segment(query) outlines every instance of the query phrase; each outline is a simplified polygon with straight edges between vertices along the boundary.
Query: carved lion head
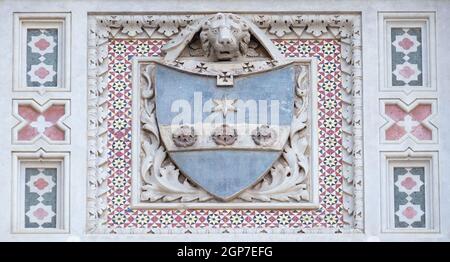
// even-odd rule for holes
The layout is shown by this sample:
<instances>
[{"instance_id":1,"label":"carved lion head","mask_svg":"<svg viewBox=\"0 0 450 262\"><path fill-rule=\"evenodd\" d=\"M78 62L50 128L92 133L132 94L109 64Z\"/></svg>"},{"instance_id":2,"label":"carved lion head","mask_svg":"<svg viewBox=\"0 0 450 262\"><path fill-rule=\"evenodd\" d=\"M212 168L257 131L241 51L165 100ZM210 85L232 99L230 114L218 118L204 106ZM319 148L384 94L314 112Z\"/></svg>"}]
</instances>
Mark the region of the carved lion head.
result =
<instances>
[{"instance_id":1,"label":"carved lion head","mask_svg":"<svg viewBox=\"0 0 450 262\"><path fill-rule=\"evenodd\" d=\"M207 56L214 61L226 61L241 57L246 55L250 39L249 26L237 16L229 13L218 13L209 19L203 24L200 36L202 47Z\"/></svg>"}]
</instances>

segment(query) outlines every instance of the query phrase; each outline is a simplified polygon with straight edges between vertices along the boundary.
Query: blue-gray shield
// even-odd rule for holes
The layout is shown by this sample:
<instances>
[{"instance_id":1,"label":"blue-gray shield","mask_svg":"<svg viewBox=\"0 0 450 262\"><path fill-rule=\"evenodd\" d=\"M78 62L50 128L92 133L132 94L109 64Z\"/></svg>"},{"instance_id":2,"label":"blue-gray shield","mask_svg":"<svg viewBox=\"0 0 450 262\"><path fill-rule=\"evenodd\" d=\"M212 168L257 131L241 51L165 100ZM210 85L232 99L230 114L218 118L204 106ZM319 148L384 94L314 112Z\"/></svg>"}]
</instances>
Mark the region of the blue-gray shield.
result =
<instances>
[{"instance_id":1,"label":"blue-gray shield","mask_svg":"<svg viewBox=\"0 0 450 262\"><path fill-rule=\"evenodd\" d=\"M188 177L194 183L221 200L230 200L241 192L259 181L279 157L287 140L294 110L294 93L296 72L294 64L283 66L269 71L238 76L234 76L233 87L219 87L215 76L202 75L185 71L155 63L154 78L156 93L156 115L161 137L170 157L184 175ZM237 141L233 144L219 144L214 140L212 130L208 130L197 137L199 124L204 124L212 112L198 107L212 101L226 101L231 101L228 106L234 103L253 101L258 104L257 111L258 115L262 112L260 105L266 105L265 110L269 117L255 120L250 118L250 112L242 120L234 119L236 125L249 124L255 128L265 125L277 130L277 141L270 145L258 143L250 134L243 134L237 133ZM195 139L184 144L174 143L174 131L178 126L186 125L192 127L195 134ZM181 111L185 109L187 105L191 106L187 113L191 117L181 124L174 123L174 119L179 118ZM225 118L237 112L222 108L221 115ZM218 104L214 102L216 109Z\"/></svg>"}]
</instances>

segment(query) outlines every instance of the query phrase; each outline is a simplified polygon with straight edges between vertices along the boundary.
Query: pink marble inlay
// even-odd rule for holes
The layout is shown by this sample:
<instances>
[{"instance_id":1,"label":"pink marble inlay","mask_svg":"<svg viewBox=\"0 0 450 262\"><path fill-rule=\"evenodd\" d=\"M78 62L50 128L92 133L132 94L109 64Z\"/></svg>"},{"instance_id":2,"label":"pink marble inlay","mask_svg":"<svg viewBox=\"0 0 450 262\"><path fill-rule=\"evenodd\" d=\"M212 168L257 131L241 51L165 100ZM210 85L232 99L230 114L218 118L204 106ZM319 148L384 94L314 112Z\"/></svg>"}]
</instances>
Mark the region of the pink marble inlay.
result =
<instances>
[{"instance_id":1,"label":"pink marble inlay","mask_svg":"<svg viewBox=\"0 0 450 262\"><path fill-rule=\"evenodd\" d=\"M420 104L410 111L409 115L411 115L415 121L422 121L424 120L432 114L432 109L431 104Z\"/></svg>"},{"instance_id":2,"label":"pink marble inlay","mask_svg":"<svg viewBox=\"0 0 450 262\"><path fill-rule=\"evenodd\" d=\"M18 108L18 112L20 116L27 120L32 121L36 121L37 117L41 114L29 105L19 105Z\"/></svg>"},{"instance_id":3,"label":"pink marble inlay","mask_svg":"<svg viewBox=\"0 0 450 262\"><path fill-rule=\"evenodd\" d=\"M52 126L54 127L48 128L46 129L44 133L47 137L51 139L51 140L60 141L64 140L65 136L65 132L63 130L56 126Z\"/></svg>"},{"instance_id":4,"label":"pink marble inlay","mask_svg":"<svg viewBox=\"0 0 450 262\"><path fill-rule=\"evenodd\" d=\"M36 121L37 117L41 114L35 110L35 109L28 105L19 105L18 110L19 115L23 118L29 122L28 124L18 131L18 139L23 141L27 141L31 140L39 134L37 130L35 128L31 127L29 123L32 122Z\"/></svg>"},{"instance_id":5,"label":"pink marble inlay","mask_svg":"<svg viewBox=\"0 0 450 262\"><path fill-rule=\"evenodd\" d=\"M45 118L46 120L51 122L54 123L58 121L65 113L65 106L63 105L54 105L49 108L42 114Z\"/></svg>"},{"instance_id":6,"label":"pink marble inlay","mask_svg":"<svg viewBox=\"0 0 450 262\"><path fill-rule=\"evenodd\" d=\"M55 105L46 110L43 114L46 120L52 123L56 123L65 113L65 109L64 105ZM44 132L44 134L52 140L60 141L65 139L65 133L62 129L55 125L51 126L53 127L47 128Z\"/></svg>"},{"instance_id":7,"label":"pink marble inlay","mask_svg":"<svg viewBox=\"0 0 450 262\"><path fill-rule=\"evenodd\" d=\"M432 114L431 104L420 104L414 108L409 112L402 109L399 105L395 104L385 104L385 114L391 119L395 122L391 126L386 129L385 134L386 140L394 141L400 139L404 136L409 133L415 137L420 140L432 140L432 131L422 122L425 120Z\"/></svg>"},{"instance_id":8,"label":"pink marble inlay","mask_svg":"<svg viewBox=\"0 0 450 262\"><path fill-rule=\"evenodd\" d=\"M42 51L46 49L50 46L50 44L47 40L43 39L41 39L37 41L34 45L39 49Z\"/></svg>"},{"instance_id":9,"label":"pink marble inlay","mask_svg":"<svg viewBox=\"0 0 450 262\"><path fill-rule=\"evenodd\" d=\"M415 72L412 68L408 67L410 66L406 66L404 67L399 71L400 75L401 75L406 78L409 78L416 73Z\"/></svg>"},{"instance_id":10,"label":"pink marble inlay","mask_svg":"<svg viewBox=\"0 0 450 262\"><path fill-rule=\"evenodd\" d=\"M397 122L398 121L403 120L403 119L407 114L406 112L397 105L395 104L386 104L385 107L385 111L386 115L390 117L393 120Z\"/></svg>"},{"instance_id":11,"label":"pink marble inlay","mask_svg":"<svg viewBox=\"0 0 450 262\"><path fill-rule=\"evenodd\" d=\"M397 140L401 139L405 134L406 136L406 132L403 127L397 126L399 125L394 124L386 130L386 139L389 140Z\"/></svg>"},{"instance_id":12,"label":"pink marble inlay","mask_svg":"<svg viewBox=\"0 0 450 262\"><path fill-rule=\"evenodd\" d=\"M422 125L418 125L420 126L415 127L413 131L410 133L420 140L431 140L432 138L432 131L426 127Z\"/></svg>"},{"instance_id":13,"label":"pink marble inlay","mask_svg":"<svg viewBox=\"0 0 450 262\"><path fill-rule=\"evenodd\" d=\"M48 186L48 182L44 179L42 178L40 178L34 182L33 185L40 190L41 190Z\"/></svg>"},{"instance_id":14,"label":"pink marble inlay","mask_svg":"<svg viewBox=\"0 0 450 262\"><path fill-rule=\"evenodd\" d=\"M29 105L19 105L18 111L19 115L28 123L24 127L19 130L17 135L19 140L24 141L29 141L33 139L38 135L43 134L51 140L57 141L61 141L65 139L65 131L55 124L59 121L59 120L65 113L65 105L55 105L51 106L46 110L42 114ZM39 129L39 124L41 126Z\"/></svg>"},{"instance_id":15,"label":"pink marble inlay","mask_svg":"<svg viewBox=\"0 0 450 262\"><path fill-rule=\"evenodd\" d=\"M39 208L33 212L33 215L40 220L42 220L46 217L48 216L48 212L46 211L42 208Z\"/></svg>"},{"instance_id":16,"label":"pink marble inlay","mask_svg":"<svg viewBox=\"0 0 450 262\"><path fill-rule=\"evenodd\" d=\"M33 73L35 74L35 75L42 79L44 79L48 76L50 72L44 68L42 67L41 67Z\"/></svg>"},{"instance_id":17,"label":"pink marble inlay","mask_svg":"<svg viewBox=\"0 0 450 262\"><path fill-rule=\"evenodd\" d=\"M410 190L417 184L411 177L407 177L406 179L401 182L401 185L409 190Z\"/></svg>"},{"instance_id":18,"label":"pink marble inlay","mask_svg":"<svg viewBox=\"0 0 450 262\"><path fill-rule=\"evenodd\" d=\"M407 207L402 213L406 218L410 219L414 218L417 214L417 211L412 207Z\"/></svg>"},{"instance_id":19,"label":"pink marble inlay","mask_svg":"<svg viewBox=\"0 0 450 262\"><path fill-rule=\"evenodd\" d=\"M403 49L408 50L414 45L414 42L412 41L408 38L405 38L403 39L398 43Z\"/></svg>"}]
</instances>

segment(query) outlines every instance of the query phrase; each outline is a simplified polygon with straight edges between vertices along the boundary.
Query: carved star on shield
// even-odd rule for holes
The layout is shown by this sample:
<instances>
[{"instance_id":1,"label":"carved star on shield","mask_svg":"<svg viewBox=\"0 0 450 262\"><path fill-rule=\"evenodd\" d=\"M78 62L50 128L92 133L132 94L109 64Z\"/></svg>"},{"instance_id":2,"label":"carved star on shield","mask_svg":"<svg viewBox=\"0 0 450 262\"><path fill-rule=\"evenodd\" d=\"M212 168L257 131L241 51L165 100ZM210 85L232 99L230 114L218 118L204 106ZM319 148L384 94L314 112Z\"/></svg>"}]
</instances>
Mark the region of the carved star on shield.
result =
<instances>
[{"instance_id":1,"label":"carved star on shield","mask_svg":"<svg viewBox=\"0 0 450 262\"><path fill-rule=\"evenodd\" d=\"M234 104L236 103L237 99L231 99L233 100L227 99L224 97L221 99L213 99L213 101L215 104L215 106L212 111L215 112L222 112L224 118L227 114L229 112L236 112L237 110L236 106Z\"/></svg>"}]
</instances>

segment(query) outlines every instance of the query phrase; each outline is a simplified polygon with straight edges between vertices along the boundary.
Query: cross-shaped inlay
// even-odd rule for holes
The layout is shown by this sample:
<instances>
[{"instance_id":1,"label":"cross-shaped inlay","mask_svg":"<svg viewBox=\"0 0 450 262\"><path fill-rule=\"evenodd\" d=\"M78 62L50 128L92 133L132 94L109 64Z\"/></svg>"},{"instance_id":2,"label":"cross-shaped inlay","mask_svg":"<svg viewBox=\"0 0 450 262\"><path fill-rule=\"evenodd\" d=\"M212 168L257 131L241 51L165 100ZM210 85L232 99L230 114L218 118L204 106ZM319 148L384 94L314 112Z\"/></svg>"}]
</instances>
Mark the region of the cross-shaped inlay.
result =
<instances>
[{"instance_id":1,"label":"cross-shaped inlay","mask_svg":"<svg viewBox=\"0 0 450 262\"><path fill-rule=\"evenodd\" d=\"M254 65L249 62L245 62L242 67L245 72L252 72L254 69L255 68Z\"/></svg>"},{"instance_id":2,"label":"cross-shaped inlay","mask_svg":"<svg viewBox=\"0 0 450 262\"><path fill-rule=\"evenodd\" d=\"M278 61L274 60L269 60L271 61L266 61L266 63L268 66L272 66L273 67L277 65L278 63Z\"/></svg>"},{"instance_id":3,"label":"cross-shaped inlay","mask_svg":"<svg viewBox=\"0 0 450 262\"><path fill-rule=\"evenodd\" d=\"M38 105L33 106L29 104L18 104L17 113L22 123L17 126L17 139L20 141L32 141L37 138L41 137L45 137L49 140L54 141L65 141L67 128L60 122L66 115L66 108L64 104L54 104L44 109L43 109Z\"/></svg>"},{"instance_id":4,"label":"cross-shaped inlay","mask_svg":"<svg viewBox=\"0 0 450 262\"><path fill-rule=\"evenodd\" d=\"M174 66L177 67L183 67L184 63L184 62L179 60L175 60L174 62Z\"/></svg>"},{"instance_id":5,"label":"cross-shaped inlay","mask_svg":"<svg viewBox=\"0 0 450 262\"><path fill-rule=\"evenodd\" d=\"M397 104L385 104L385 112L386 116L390 119L391 123L388 127L387 125L384 132L385 134L385 139L389 141L396 141L401 139L406 136L412 136L419 140L432 140L433 136L432 128L430 129L431 125L428 123L428 119L432 114L432 108L431 104L420 104L416 106L409 110L405 109Z\"/></svg>"},{"instance_id":6,"label":"cross-shaped inlay","mask_svg":"<svg viewBox=\"0 0 450 262\"><path fill-rule=\"evenodd\" d=\"M203 72L207 70L209 68L204 64L206 63L201 63L203 62L199 63L200 64L196 66L196 68L198 71L199 72Z\"/></svg>"},{"instance_id":7,"label":"cross-shaped inlay","mask_svg":"<svg viewBox=\"0 0 450 262\"><path fill-rule=\"evenodd\" d=\"M231 73L227 72L222 72L221 74L217 75L217 86L224 86L229 87L233 86L233 75Z\"/></svg>"},{"instance_id":8,"label":"cross-shaped inlay","mask_svg":"<svg viewBox=\"0 0 450 262\"><path fill-rule=\"evenodd\" d=\"M36 121L32 122L31 122L30 126L36 129L40 134L44 133L44 132L47 128L52 126L53 124L50 122L46 121L45 117L43 115L39 115L41 116L37 117Z\"/></svg>"}]
</instances>

